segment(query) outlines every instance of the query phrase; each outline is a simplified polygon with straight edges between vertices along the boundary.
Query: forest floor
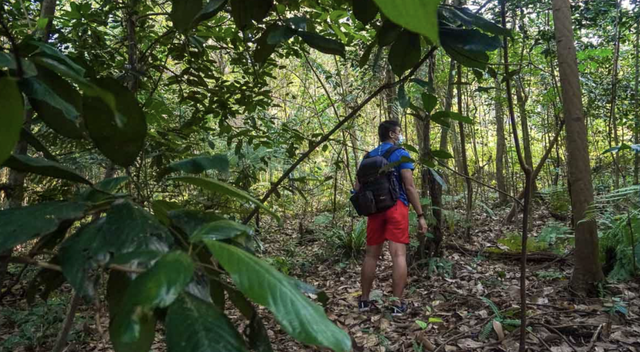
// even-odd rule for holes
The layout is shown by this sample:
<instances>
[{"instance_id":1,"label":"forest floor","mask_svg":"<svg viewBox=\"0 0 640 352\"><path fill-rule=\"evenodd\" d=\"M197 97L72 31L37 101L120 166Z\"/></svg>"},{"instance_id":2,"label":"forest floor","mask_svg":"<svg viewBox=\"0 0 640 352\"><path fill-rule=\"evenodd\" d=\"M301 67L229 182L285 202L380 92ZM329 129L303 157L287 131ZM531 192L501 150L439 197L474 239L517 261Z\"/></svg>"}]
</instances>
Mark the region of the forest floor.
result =
<instances>
[{"instance_id":1,"label":"forest floor","mask_svg":"<svg viewBox=\"0 0 640 352\"><path fill-rule=\"evenodd\" d=\"M380 310L364 313L358 312L360 258L350 259L336 255L319 232L300 225L300 220L288 221L284 229L262 230L267 259L278 268L325 291L330 299L326 307L328 317L350 334L356 351L518 351L519 329L515 324L519 314L519 262L515 256L490 254L485 248L497 246L497 239L517 226L503 226L501 214L492 217L484 214L475 218L472 242L449 235L442 260L430 270L428 265L418 262L410 266L409 281L405 297L410 311L403 317L393 317L383 308L391 303L391 261L387 249L380 263L372 297L379 301ZM534 255L529 265L527 287L527 312L530 331L526 342L530 350L575 351L640 351L640 285L638 281L607 285L601 289L601 299L577 299L567 287L572 267L571 256ZM66 285L46 303L39 300L30 308L24 300L26 287L18 285L4 298L0 307L0 351L24 352L50 351L63 320L71 289ZM80 306L66 352L85 351L112 351L109 343L99 333L108 331L108 316L104 310L96 320L94 307ZM310 351L319 349L300 344L287 335L267 311L261 310L275 351ZM537 234L550 215L541 210L533 221L533 235ZM246 322L237 311L230 309L226 312L242 331ZM165 351L162 326L151 351ZM15 276L20 267L12 267L10 273Z\"/></svg>"}]
</instances>

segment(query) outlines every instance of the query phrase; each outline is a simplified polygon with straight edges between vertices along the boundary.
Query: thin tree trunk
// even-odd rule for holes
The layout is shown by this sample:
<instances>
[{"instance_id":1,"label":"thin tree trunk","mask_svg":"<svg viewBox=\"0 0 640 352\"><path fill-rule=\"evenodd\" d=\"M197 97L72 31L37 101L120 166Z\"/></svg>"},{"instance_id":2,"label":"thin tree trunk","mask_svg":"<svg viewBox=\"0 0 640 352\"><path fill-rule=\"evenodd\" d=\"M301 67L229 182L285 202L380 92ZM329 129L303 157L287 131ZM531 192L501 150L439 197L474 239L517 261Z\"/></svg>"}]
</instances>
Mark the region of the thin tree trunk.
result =
<instances>
[{"instance_id":1,"label":"thin tree trunk","mask_svg":"<svg viewBox=\"0 0 640 352\"><path fill-rule=\"evenodd\" d=\"M588 147L586 126L584 120L581 92L571 16L570 0L553 0L553 15L558 53L559 69L563 100L563 108L566 125L566 141L568 156L568 163L569 180L571 187L571 200L573 220L575 224L575 264L570 284L573 290L581 294L590 294L596 292L596 283L604 279L599 260L599 254L597 228L595 220L586 218L587 207L594 202Z\"/></svg>"},{"instance_id":2,"label":"thin tree trunk","mask_svg":"<svg viewBox=\"0 0 640 352\"><path fill-rule=\"evenodd\" d=\"M400 122L400 117L396 106L397 96L397 89L394 85L392 88L387 89L384 93L384 99L386 106L387 119L396 121ZM385 84L393 84L395 81L395 77L390 65L387 63L385 71Z\"/></svg>"},{"instance_id":3,"label":"thin tree trunk","mask_svg":"<svg viewBox=\"0 0 640 352\"><path fill-rule=\"evenodd\" d=\"M614 53L612 73L611 98L611 102L609 114L609 147L612 147L612 143L611 136L613 136L613 145L618 146L619 142L616 111L617 97L618 65L619 61L620 41L620 32L621 0L616 1L616 11L615 34ZM617 153L611 153L613 159L614 175L614 185L617 190L620 186L619 180L620 176L620 167L618 155Z\"/></svg>"},{"instance_id":4,"label":"thin tree trunk","mask_svg":"<svg viewBox=\"0 0 640 352\"><path fill-rule=\"evenodd\" d=\"M640 96L639 98L640 90L640 57L639 53L640 49L640 8L636 5L638 13L636 16L635 54L635 62L634 103L635 108L634 115L634 144L640 144ZM640 184L640 154L634 152L634 185Z\"/></svg>"},{"instance_id":5,"label":"thin tree trunk","mask_svg":"<svg viewBox=\"0 0 640 352\"><path fill-rule=\"evenodd\" d=\"M497 188L502 192L506 192L506 184L504 170L504 165L506 146L504 127L504 113L502 103L502 91L499 77L496 74L495 83L495 103L496 133L496 160L495 160ZM498 193L499 200L498 201L499 205L506 204L508 200L506 194ZM499 58L499 64L503 61Z\"/></svg>"},{"instance_id":6,"label":"thin tree trunk","mask_svg":"<svg viewBox=\"0 0 640 352\"><path fill-rule=\"evenodd\" d=\"M473 197L473 186L469 176L468 164L466 152L466 143L464 125L462 122L458 122L460 141L460 147L462 168L461 172L465 175L466 185L466 209L465 232L465 236L470 242L471 238L472 217ZM461 86L462 80L462 66L458 63L457 72L457 95L458 111L460 114L464 114L462 107L462 90Z\"/></svg>"},{"instance_id":7,"label":"thin tree trunk","mask_svg":"<svg viewBox=\"0 0 640 352\"><path fill-rule=\"evenodd\" d=\"M527 326L526 317L526 285L527 253L527 246L529 222L528 220L531 194L532 176L532 171L523 156L519 141L515 116L513 99L511 91L511 82L509 78L509 55L508 36L503 37L503 52L505 81L508 111L511 123L514 144L520 166L525 175L524 206L522 226L522 233L520 279L520 322L521 323L519 352L524 352L526 349L526 324ZM502 26L506 28L506 0L501 0L501 12Z\"/></svg>"},{"instance_id":8,"label":"thin tree trunk","mask_svg":"<svg viewBox=\"0 0 640 352\"><path fill-rule=\"evenodd\" d=\"M454 78L455 63L453 59L450 60L447 88L447 93L446 93L444 109L446 111L450 111L452 106L453 94L454 82ZM448 136L450 132L450 128L443 126L439 149L444 151L448 151ZM448 162L445 158L444 162L448 164Z\"/></svg>"}]
</instances>

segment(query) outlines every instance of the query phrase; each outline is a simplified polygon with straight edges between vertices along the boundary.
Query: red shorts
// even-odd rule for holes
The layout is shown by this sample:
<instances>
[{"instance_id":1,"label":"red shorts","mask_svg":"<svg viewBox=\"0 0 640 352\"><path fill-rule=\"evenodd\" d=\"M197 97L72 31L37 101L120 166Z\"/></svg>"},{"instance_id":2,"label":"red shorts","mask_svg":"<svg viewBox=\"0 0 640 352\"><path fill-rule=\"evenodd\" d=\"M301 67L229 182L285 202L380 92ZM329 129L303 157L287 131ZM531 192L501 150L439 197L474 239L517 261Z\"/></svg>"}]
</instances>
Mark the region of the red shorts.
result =
<instances>
[{"instance_id":1,"label":"red shorts","mask_svg":"<svg viewBox=\"0 0 640 352\"><path fill-rule=\"evenodd\" d=\"M409 244L409 221L408 216L410 208L399 199L394 206L384 212L371 215L368 217L367 228L367 246L373 246L378 245L383 243L387 240L398 243Z\"/></svg>"}]
</instances>

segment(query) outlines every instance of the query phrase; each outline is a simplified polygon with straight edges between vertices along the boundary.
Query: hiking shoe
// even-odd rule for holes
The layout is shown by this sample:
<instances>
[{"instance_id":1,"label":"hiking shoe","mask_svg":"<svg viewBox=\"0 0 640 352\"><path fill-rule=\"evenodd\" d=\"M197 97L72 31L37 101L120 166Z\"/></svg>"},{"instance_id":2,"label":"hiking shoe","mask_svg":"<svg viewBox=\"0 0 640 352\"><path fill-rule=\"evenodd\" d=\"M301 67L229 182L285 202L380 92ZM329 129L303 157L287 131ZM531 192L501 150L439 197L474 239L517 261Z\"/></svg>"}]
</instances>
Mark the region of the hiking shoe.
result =
<instances>
[{"instance_id":1,"label":"hiking shoe","mask_svg":"<svg viewBox=\"0 0 640 352\"><path fill-rule=\"evenodd\" d=\"M408 310L406 303L402 303L399 305L391 305L390 309L391 311L391 315L394 316L401 316L405 314Z\"/></svg>"},{"instance_id":2,"label":"hiking shoe","mask_svg":"<svg viewBox=\"0 0 640 352\"><path fill-rule=\"evenodd\" d=\"M360 312L367 312L376 308L375 302L368 300L359 300L358 303L358 308Z\"/></svg>"}]
</instances>

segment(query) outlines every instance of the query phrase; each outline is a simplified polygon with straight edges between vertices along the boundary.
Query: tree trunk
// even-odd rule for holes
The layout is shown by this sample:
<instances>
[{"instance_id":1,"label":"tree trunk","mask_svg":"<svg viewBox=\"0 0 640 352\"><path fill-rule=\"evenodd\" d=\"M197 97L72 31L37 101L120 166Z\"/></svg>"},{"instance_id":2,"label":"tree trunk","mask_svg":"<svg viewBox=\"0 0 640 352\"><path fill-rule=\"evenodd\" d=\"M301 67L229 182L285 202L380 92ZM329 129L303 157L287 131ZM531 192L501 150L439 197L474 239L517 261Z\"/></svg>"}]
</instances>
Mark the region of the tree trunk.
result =
<instances>
[{"instance_id":1,"label":"tree trunk","mask_svg":"<svg viewBox=\"0 0 640 352\"><path fill-rule=\"evenodd\" d=\"M452 106L453 92L454 82L454 78L455 63L453 59L450 60L447 88L447 91L445 99L444 111L450 111ZM450 132L450 128L443 126L439 149L444 151L448 151L448 136ZM447 158L443 161L448 164Z\"/></svg>"},{"instance_id":2,"label":"tree trunk","mask_svg":"<svg viewBox=\"0 0 640 352\"><path fill-rule=\"evenodd\" d=\"M526 96L521 78L515 78L515 84L516 98L518 106L520 117L522 132L522 138L524 155L527 165L533 165L532 155L531 148L531 143L528 124L528 116L526 108L528 97ZM532 193L536 192L535 181L532 187Z\"/></svg>"},{"instance_id":3,"label":"tree trunk","mask_svg":"<svg viewBox=\"0 0 640 352\"><path fill-rule=\"evenodd\" d=\"M385 101L386 109L387 119L396 121L400 122L400 116L397 105L397 89L395 86L386 90L385 91L383 96ZM390 65L387 63L385 71L385 84L391 84L395 82L395 77Z\"/></svg>"},{"instance_id":4,"label":"tree trunk","mask_svg":"<svg viewBox=\"0 0 640 352\"><path fill-rule=\"evenodd\" d=\"M504 165L506 146L504 127L504 113L502 103L502 93L500 79L496 74L495 83L495 107L496 129L496 160L495 160L497 188L502 192L506 192L506 184L504 170ZM498 193L499 200L498 201L499 205L507 204L508 200L506 194ZM501 64L501 58L497 63Z\"/></svg>"},{"instance_id":5,"label":"tree trunk","mask_svg":"<svg viewBox=\"0 0 640 352\"><path fill-rule=\"evenodd\" d=\"M466 152L466 143L464 125L462 122L458 122L460 141L460 147L462 172L465 176L466 184L466 209L465 232L465 236L470 242L471 238L472 217L473 197L473 187L472 182L469 176L468 164ZM457 70L457 95L458 111L460 114L464 114L462 107L462 90L461 86L462 80L462 66L458 63Z\"/></svg>"},{"instance_id":6,"label":"tree trunk","mask_svg":"<svg viewBox=\"0 0 640 352\"><path fill-rule=\"evenodd\" d=\"M585 219L587 207L593 203L593 194L586 128L582 103L581 91L572 24L570 4L569 0L553 0L553 15L557 47L564 116L566 125L566 145L567 143L569 181L571 185L571 197L572 213L575 226L575 265L570 284L573 290L581 294L591 294L596 292L596 283L604 279L599 260L597 226L594 219Z\"/></svg>"},{"instance_id":7,"label":"tree trunk","mask_svg":"<svg viewBox=\"0 0 640 352\"><path fill-rule=\"evenodd\" d=\"M635 108L634 117L634 144L640 144L640 99L639 95L640 91L640 57L639 53L640 49L640 8L636 7L638 12L636 16L635 50L635 62L634 103ZM634 185L640 184L640 153L634 153Z\"/></svg>"},{"instance_id":8,"label":"tree trunk","mask_svg":"<svg viewBox=\"0 0 640 352\"><path fill-rule=\"evenodd\" d=\"M616 1L616 7L617 15L616 13L615 34L614 53L612 73L611 94L610 100L611 100L609 115L609 147L618 146L619 142L616 111L617 97L618 65L619 61L620 41L620 32L621 0ZM611 153L613 159L614 175L614 186L617 190L620 186L619 180L620 176L620 167L618 153ZM613 141L611 140L611 136L613 136Z\"/></svg>"}]
</instances>

